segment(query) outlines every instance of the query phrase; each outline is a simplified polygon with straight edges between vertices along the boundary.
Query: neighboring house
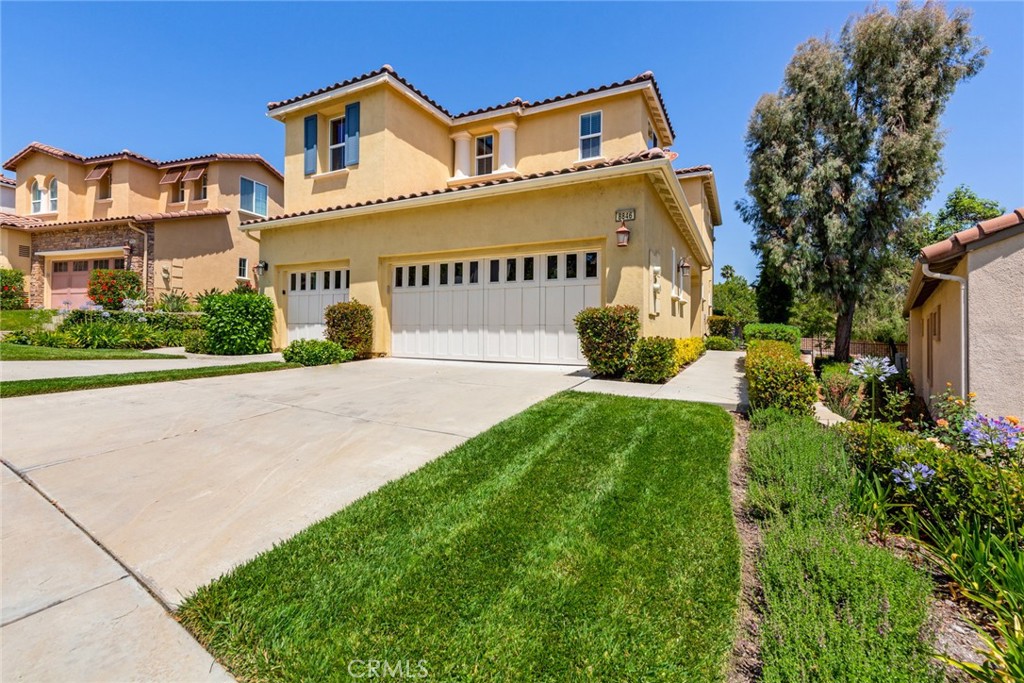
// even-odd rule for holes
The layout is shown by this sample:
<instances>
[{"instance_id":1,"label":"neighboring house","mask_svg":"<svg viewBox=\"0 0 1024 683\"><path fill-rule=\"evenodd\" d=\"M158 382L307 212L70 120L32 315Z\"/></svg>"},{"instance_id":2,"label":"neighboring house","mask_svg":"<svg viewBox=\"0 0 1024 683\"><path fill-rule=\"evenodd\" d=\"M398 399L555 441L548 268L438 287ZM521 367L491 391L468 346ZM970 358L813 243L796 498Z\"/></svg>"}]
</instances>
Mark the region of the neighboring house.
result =
<instances>
[{"instance_id":1,"label":"neighboring house","mask_svg":"<svg viewBox=\"0 0 1024 683\"><path fill-rule=\"evenodd\" d=\"M4 254L18 252L18 260L10 258L13 266L26 271L30 306L51 308L76 307L87 302L86 291L90 270L101 268L132 269L142 276L149 297L156 301L162 293L176 291L191 295L208 288L232 289L239 281L251 280L258 261L258 236L238 231L240 221L281 212L283 204L283 177L259 155L217 154L160 162L126 150L113 154L85 157L33 141L4 164L5 168L16 172L15 213L0 216Z\"/></svg>"},{"instance_id":2,"label":"neighboring house","mask_svg":"<svg viewBox=\"0 0 1024 683\"><path fill-rule=\"evenodd\" d=\"M945 240L922 249L912 276L904 312L909 318L908 348L910 369L919 396L927 397L941 393L948 382L958 394L977 393L976 408L988 416L1024 415L1024 252L1024 210L1023 206L1011 213L982 222Z\"/></svg>"},{"instance_id":3,"label":"neighboring house","mask_svg":"<svg viewBox=\"0 0 1024 683\"><path fill-rule=\"evenodd\" d=\"M277 302L276 348L298 338L323 336L325 306L352 298L371 306L375 315L374 350L394 356L582 364L573 318L583 307L627 303L639 307L643 335L703 336L711 296L713 227L722 221L712 169L704 166L676 172L666 151L676 138L653 76L649 72L625 81L536 102L519 99L454 116L385 65L381 69L268 106L268 114L285 126L285 201L289 214L245 222L241 229L261 231L261 257L270 267L260 284Z\"/></svg>"},{"instance_id":4,"label":"neighboring house","mask_svg":"<svg viewBox=\"0 0 1024 683\"><path fill-rule=\"evenodd\" d=\"M0 212L9 214L15 212L15 192L16 180L0 174Z\"/></svg>"}]
</instances>

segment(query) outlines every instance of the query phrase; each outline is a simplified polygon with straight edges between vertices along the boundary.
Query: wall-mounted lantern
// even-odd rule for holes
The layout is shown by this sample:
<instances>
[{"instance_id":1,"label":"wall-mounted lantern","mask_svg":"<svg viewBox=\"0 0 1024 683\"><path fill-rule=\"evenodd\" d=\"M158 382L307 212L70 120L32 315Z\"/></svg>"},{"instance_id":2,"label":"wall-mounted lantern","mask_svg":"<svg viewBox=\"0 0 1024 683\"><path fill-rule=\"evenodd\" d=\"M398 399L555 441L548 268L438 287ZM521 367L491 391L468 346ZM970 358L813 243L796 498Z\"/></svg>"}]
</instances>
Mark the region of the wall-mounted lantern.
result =
<instances>
[{"instance_id":1,"label":"wall-mounted lantern","mask_svg":"<svg viewBox=\"0 0 1024 683\"><path fill-rule=\"evenodd\" d=\"M678 268L683 278L689 277L691 272L691 265L685 257L679 260Z\"/></svg>"},{"instance_id":2,"label":"wall-mounted lantern","mask_svg":"<svg viewBox=\"0 0 1024 683\"><path fill-rule=\"evenodd\" d=\"M265 260L260 260L254 268L254 272L257 279L260 279L263 275L268 269L268 264Z\"/></svg>"},{"instance_id":3,"label":"wall-mounted lantern","mask_svg":"<svg viewBox=\"0 0 1024 683\"><path fill-rule=\"evenodd\" d=\"M625 221L622 221L619 228L615 232L617 240L617 247L626 247L629 243L630 232L631 232L627 226Z\"/></svg>"},{"instance_id":4,"label":"wall-mounted lantern","mask_svg":"<svg viewBox=\"0 0 1024 683\"><path fill-rule=\"evenodd\" d=\"M129 242L125 242L122 248L123 254L126 259L131 256L132 250L132 246Z\"/></svg>"}]
</instances>

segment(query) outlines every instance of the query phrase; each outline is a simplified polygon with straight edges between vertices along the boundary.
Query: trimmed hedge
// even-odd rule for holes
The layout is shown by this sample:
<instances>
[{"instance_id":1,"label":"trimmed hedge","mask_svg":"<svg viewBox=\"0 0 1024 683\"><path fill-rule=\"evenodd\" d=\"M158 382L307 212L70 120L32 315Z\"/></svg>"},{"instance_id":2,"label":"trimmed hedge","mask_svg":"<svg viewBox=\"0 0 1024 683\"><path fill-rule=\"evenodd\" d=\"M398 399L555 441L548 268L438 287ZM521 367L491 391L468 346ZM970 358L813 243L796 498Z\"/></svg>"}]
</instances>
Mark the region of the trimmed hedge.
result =
<instances>
[{"instance_id":1,"label":"trimmed hedge","mask_svg":"<svg viewBox=\"0 0 1024 683\"><path fill-rule=\"evenodd\" d=\"M0 309L7 310L15 310L27 308L27 295L25 291L24 280L24 273L16 269L0 269Z\"/></svg>"},{"instance_id":2,"label":"trimmed hedge","mask_svg":"<svg viewBox=\"0 0 1024 683\"><path fill-rule=\"evenodd\" d=\"M793 415L809 415L817 398L817 385L811 366L803 362L790 344L784 341L754 340L749 344L746 359L746 374L748 381L748 393L751 409L756 410L775 406Z\"/></svg>"},{"instance_id":3,"label":"trimmed hedge","mask_svg":"<svg viewBox=\"0 0 1024 683\"><path fill-rule=\"evenodd\" d=\"M769 340L786 342L790 344L799 355L801 340L801 332L799 328L794 326L776 323L751 323L744 326L743 331L744 339L748 344L754 340Z\"/></svg>"},{"instance_id":4,"label":"trimmed hedge","mask_svg":"<svg viewBox=\"0 0 1024 683\"><path fill-rule=\"evenodd\" d=\"M88 297L95 303L109 310L120 309L124 299L145 299L145 294L140 275L134 271L127 270L98 269L91 271L87 291Z\"/></svg>"},{"instance_id":5,"label":"trimmed hedge","mask_svg":"<svg viewBox=\"0 0 1024 683\"><path fill-rule=\"evenodd\" d=\"M208 354L208 349L206 339L206 333L201 330L187 330L182 333L181 344L187 353Z\"/></svg>"},{"instance_id":6,"label":"trimmed hedge","mask_svg":"<svg viewBox=\"0 0 1024 683\"><path fill-rule=\"evenodd\" d=\"M704 339L700 337L690 337L688 338L679 338L675 339L675 351L676 373L682 368L694 362L705 353L706 348Z\"/></svg>"},{"instance_id":7,"label":"trimmed hedge","mask_svg":"<svg viewBox=\"0 0 1024 683\"><path fill-rule=\"evenodd\" d=\"M677 340L664 337L644 337L637 340L633 347L632 360L626 379L633 382L650 383L663 383L678 373L679 365L677 358Z\"/></svg>"},{"instance_id":8,"label":"trimmed hedge","mask_svg":"<svg viewBox=\"0 0 1024 683\"><path fill-rule=\"evenodd\" d=\"M733 351L736 349L736 344L732 339L721 336L710 336L705 341L705 348L708 350Z\"/></svg>"},{"instance_id":9,"label":"trimmed hedge","mask_svg":"<svg viewBox=\"0 0 1024 683\"><path fill-rule=\"evenodd\" d=\"M354 353L354 357L361 359L369 358L373 351L373 313L372 308L353 299L349 302L337 303L327 308L325 314L327 339Z\"/></svg>"},{"instance_id":10,"label":"trimmed hedge","mask_svg":"<svg viewBox=\"0 0 1024 683\"><path fill-rule=\"evenodd\" d=\"M738 319L731 316L721 315L712 315L708 317L707 322L709 335L713 337L723 337L731 339L735 336L737 327L739 323Z\"/></svg>"},{"instance_id":11,"label":"trimmed hedge","mask_svg":"<svg viewBox=\"0 0 1024 683\"><path fill-rule=\"evenodd\" d=\"M894 503L913 504L916 510L931 511L944 521L951 522L960 516L969 517L975 516L992 525L993 531L1002 537L1010 528L1006 518L1007 509L1016 512L1015 529L1024 524L1024 477L1010 468L998 469L975 456L944 448L938 443L910 432L901 431L892 423L867 423L847 422L833 427L844 439L852 461L861 469L875 473L885 481L892 481L892 470L919 463L934 469L935 473L928 485L917 487L914 492L900 485L893 488Z\"/></svg>"},{"instance_id":12,"label":"trimmed hedge","mask_svg":"<svg viewBox=\"0 0 1024 683\"><path fill-rule=\"evenodd\" d=\"M268 353L271 349L271 338L274 320L274 305L272 300L265 295L252 293L217 295L205 298L202 304L203 313L202 326L206 334L206 342L208 353L219 355L242 355Z\"/></svg>"},{"instance_id":13,"label":"trimmed hedge","mask_svg":"<svg viewBox=\"0 0 1024 683\"><path fill-rule=\"evenodd\" d=\"M285 362L298 363L304 366L316 366L343 363L352 360L355 355L353 351L346 349L334 342L326 340L302 339L293 342L286 347L282 353Z\"/></svg>"},{"instance_id":14,"label":"trimmed hedge","mask_svg":"<svg viewBox=\"0 0 1024 683\"><path fill-rule=\"evenodd\" d=\"M630 360L639 336L640 325L638 308L634 306L621 305L586 308L579 312L574 319L577 330L582 352L588 363L588 368L598 376L618 377L626 373L630 366Z\"/></svg>"}]
</instances>

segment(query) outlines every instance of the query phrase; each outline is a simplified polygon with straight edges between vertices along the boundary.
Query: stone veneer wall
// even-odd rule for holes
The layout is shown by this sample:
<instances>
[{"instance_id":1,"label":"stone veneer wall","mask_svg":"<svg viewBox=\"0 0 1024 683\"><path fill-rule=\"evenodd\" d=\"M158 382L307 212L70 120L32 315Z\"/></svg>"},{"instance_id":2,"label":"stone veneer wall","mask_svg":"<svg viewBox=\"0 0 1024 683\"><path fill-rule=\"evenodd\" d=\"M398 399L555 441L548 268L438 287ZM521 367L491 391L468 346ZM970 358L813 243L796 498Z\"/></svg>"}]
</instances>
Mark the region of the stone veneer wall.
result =
<instances>
[{"instance_id":1,"label":"stone veneer wall","mask_svg":"<svg viewBox=\"0 0 1024 683\"><path fill-rule=\"evenodd\" d=\"M154 262L152 257L155 244L155 229L153 223L135 224L148 235L148 248L149 256L147 272L142 274L145 249L143 236L132 230L125 224L97 227L86 227L55 231L32 233L32 253L31 270L29 278L29 305L33 307L47 305L44 300L45 288L45 260L43 256L37 256L38 252L63 250L88 249L122 246L126 244L131 245L131 254L126 263L126 268L135 271L144 279L147 297L153 297L154 277ZM74 260L73 255L55 260Z\"/></svg>"}]
</instances>

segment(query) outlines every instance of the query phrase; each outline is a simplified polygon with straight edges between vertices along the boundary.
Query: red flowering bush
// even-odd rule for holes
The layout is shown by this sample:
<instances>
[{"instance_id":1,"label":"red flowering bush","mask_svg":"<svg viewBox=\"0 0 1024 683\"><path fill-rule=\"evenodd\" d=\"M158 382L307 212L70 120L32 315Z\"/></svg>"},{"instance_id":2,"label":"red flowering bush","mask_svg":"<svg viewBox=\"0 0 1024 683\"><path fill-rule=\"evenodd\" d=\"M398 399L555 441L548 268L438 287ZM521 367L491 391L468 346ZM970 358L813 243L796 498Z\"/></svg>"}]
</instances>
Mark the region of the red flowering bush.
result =
<instances>
[{"instance_id":1,"label":"red flowering bush","mask_svg":"<svg viewBox=\"0 0 1024 683\"><path fill-rule=\"evenodd\" d=\"M27 297L24 286L24 272L14 269L0 269L0 309L8 310L19 309L23 309L27 307Z\"/></svg>"},{"instance_id":2,"label":"red flowering bush","mask_svg":"<svg viewBox=\"0 0 1024 683\"><path fill-rule=\"evenodd\" d=\"M145 299L140 275L133 271L98 269L91 272L88 288L88 297L95 303L109 310L121 310L123 299Z\"/></svg>"}]
</instances>

